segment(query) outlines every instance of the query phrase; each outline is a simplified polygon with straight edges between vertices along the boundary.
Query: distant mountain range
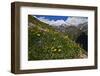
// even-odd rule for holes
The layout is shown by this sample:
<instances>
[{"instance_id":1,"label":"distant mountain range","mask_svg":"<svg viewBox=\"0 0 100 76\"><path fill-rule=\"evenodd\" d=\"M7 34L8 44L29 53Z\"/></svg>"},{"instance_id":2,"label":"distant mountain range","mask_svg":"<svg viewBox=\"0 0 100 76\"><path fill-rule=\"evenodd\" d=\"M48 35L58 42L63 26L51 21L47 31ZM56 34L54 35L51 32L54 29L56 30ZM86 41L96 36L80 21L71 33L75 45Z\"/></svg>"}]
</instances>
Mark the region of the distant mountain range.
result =
<instances>
[{"instance_id":1,"label":"distant mountain range","mask_svg":"<svg viewBox=\"0 0 100 76\"><path fill-rule=\"evenodd\" d=\"M46 22L46 23L42 20L36 17L33 17L39 22L40 22L44 23L48 25L50 26L48 27L53 27L53 28L57 30L55 31L59 31L67 34L68 36L69 34L69 38L73 39L71 40L76 40L76 39L83 31L87 36L88 34L88 24L87 20L83 21L85 23L80 23L79 25L78 22L76 26L76 24L74 25L71 23L66 22L68 23L66 23L61 20L62 22L62 24L56 24L58 25L54 24L56 25L52 24L54 25L50 25L50 23ZM59 19L59 21L60 21L60 20ZM43 21L44 22L42 22L42 21Z\"/></svg>"},{"instance_id":2,"label":"distant mountain range","mask_svg":"<svg viewBox=\"0 0 100 76\"><path fill-rule=\"evenodd\" d=\"M61 18L59 18L58 16L57 17L56 16L50 16L50 17L47 17L47 16L40 16L39 18L38 16L32 16L38 19L40 21L46 23L53 26L61 26L61 25L66 25L66 26L78 26L79 24L84 24L85 23L88 22L88 18L87 17L78 17L78 16L77 17L75 16L75 17L74 16L64 16L64 17L67 17L67 19L63 19L63 18L61 19ZM58 19L55 20L55 18L57 18L58 17ZM51 17L53 18L51 19ZM62 17L62 16L61 17ZM49 19L50 18L50 19Z\"/></svg>"}]
</instances>

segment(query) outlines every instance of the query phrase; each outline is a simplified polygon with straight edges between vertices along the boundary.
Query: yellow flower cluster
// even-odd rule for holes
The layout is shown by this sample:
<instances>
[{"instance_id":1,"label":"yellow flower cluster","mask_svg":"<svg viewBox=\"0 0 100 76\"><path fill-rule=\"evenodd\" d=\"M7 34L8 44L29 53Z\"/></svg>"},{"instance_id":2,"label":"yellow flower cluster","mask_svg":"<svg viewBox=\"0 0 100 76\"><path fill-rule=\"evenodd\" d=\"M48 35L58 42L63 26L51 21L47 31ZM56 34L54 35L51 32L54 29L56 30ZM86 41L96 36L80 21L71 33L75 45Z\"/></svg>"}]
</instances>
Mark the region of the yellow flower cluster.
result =
<instances>
[{"instance_id":1,"label":"yellow flower cluster","mask_svg":"<svg viewBox=\"0 0 100 76\"><path fill-rule=\"evenodd\" d=\"M57 51L57 49L52 50L55 51Z\"/></svg>"},{"instance_id":2,"label":"yellow flower cluster","mask_svg":"<svg viewBox=\"0 0 100 76\"><path fill-rule=\"evenodd\" d=\"M58 49L59 53L61 50L62 49Z\"/></svg>"},{"instance_id":3,"label":"yellow flower cluster","mask_svg":"<svg viewBox=\"0 0 100 76\"><path fill-rule=\"evenodd\" d=\"M59 49L57 49L53 47L50 49L55 52L56 51L60 52L61 51L60 47Z\"/></svg>"}]
</instances>

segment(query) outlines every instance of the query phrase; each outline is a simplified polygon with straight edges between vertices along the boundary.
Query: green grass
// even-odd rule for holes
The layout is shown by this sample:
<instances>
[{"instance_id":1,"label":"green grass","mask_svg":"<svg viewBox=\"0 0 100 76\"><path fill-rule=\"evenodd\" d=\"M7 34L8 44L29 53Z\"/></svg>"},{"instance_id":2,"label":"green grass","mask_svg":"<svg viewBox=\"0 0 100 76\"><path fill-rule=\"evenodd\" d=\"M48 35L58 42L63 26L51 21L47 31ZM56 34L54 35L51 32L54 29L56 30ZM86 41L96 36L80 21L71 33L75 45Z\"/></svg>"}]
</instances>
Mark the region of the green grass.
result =
<instances>
[{"instance_id":1,"label":"green grass","mask_svg":"<svg viewBox=\"0 0 100 76\"><path fill-rule=\"evenodd\" d=\"M58 32L53 28L47 24L46 24L42 22L41 22L35 18L29 15L28 17L29 21L28 19L29 24L30 22L34 24L36 26L32 27L29 27L28 30L28 60L44 60L59 59L68 59L81 58L81 55L84 54L84 50L81 48L80 47L80 46L70 39L69 39L68 35L64 34L65 33Z\"/></svg>"}]
</instances>

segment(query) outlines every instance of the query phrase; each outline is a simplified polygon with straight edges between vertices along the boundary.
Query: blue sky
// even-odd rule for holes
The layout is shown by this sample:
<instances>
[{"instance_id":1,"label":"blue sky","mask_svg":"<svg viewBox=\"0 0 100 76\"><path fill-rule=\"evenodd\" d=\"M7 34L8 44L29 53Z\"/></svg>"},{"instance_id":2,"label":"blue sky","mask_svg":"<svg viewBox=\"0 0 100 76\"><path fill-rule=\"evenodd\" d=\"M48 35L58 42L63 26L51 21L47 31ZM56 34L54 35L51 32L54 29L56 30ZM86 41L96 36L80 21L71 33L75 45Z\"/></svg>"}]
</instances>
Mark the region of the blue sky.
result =
<instances>
[{"instance_id":1,"label":"blue sky","mask_svg":"<svg viewBox=\"0 0 100 76\"><path fill-rule=\"evenodd\" d=\"M63 21L67 20L68 16L56 16L44 15L34 15L38 18L43 17L46 19L51 20L49 21L53 20L55 21L58 20L65 20Z\"/></svg>"}]
</instances>

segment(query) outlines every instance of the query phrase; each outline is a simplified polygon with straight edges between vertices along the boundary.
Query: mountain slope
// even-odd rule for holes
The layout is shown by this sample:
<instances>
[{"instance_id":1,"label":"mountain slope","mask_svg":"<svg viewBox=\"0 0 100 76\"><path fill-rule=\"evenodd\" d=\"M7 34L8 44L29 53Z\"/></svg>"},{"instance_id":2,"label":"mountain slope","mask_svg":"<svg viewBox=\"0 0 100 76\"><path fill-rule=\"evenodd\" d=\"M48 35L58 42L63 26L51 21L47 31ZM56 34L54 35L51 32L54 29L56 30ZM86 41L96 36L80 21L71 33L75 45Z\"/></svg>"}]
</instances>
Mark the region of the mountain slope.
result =
<instances>
[{"instance_id":1,"label":"mountain slope","mask_svg":"<svg viewBox=\"0 0 100 76\"><path fill-rule=\"evenodd\" d=\"M53 26L56 30L61 32L67 35L68 35L69 38L74 41L82 47L80 48L83 48L88 54L88 23L86 22L81 24L80 24L76 26L77 25L68 25L70 26L66 25L54 26Z\"/></svg>"},{"instance_id":2,"label":"mountain slope","mask_svg":"<svg viewBox=\"0 0 100 76\"><path fill-rule=\"evenodd\" d=\"M80 47L80 46L70 39L69 39L68 35L65 34L57 31L52 27L47 24L42 22L38 20L34 17L30 15L28 17L28 24L29 22L28 27L29 25L28 30L28 60L46 60L50 59L48 60L53 59L68 59L79 58L83 58L83 56L85 53L85 51L81 48Z\"/></svg>"},{"instance_id":3,"label":"mountain slope","mask_svg":"<svg viewBox=\"0 0 100 76\"><path fill-rule=\"evenodd\" d=\"M65 25L67 24L58 26L53 26L55 29L61 32L66 33L69 37L71 39L75 41L81 34L83 31L87 36L88 34L88 23L86 22L81 24L80 24L76 26L77 25Z\"/></svg>"},{"instance_id":4,"label":"mountain slope","mask_svg":"<svg viewBox=\"0 0 100 76\"><path fill-rule=\"evenodd\" d=\"M57 29L59 31L68 35L70 39L74 40L74 42L76 38L80 35L81 31L80 29L79 29L75 26L68 26L67 25L63 26L55 27L55 29Z\"/></svg>"}]
</instances>

